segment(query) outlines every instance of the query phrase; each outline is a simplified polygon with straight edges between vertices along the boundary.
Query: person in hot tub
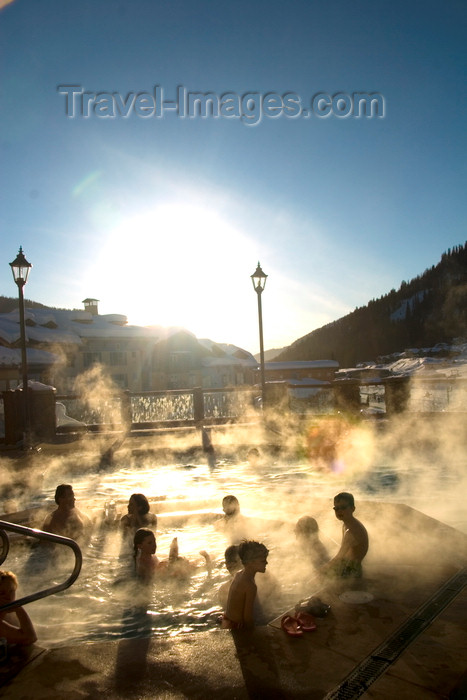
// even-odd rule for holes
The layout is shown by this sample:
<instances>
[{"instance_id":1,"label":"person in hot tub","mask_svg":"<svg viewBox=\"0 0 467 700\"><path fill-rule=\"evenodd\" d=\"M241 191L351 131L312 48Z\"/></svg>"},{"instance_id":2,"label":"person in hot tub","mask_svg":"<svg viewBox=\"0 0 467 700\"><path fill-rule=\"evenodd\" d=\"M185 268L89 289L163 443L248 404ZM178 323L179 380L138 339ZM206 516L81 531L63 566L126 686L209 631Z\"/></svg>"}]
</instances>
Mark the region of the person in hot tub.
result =
<instances>
[{"instance_id":1,"label":"person in hot tub","mask_svg":"<svg viewBox=\"0 0 467 700\"><path fill-rule=\"evenodd\" d=\"M156 577L179 579L186 579L196 572L198 565L179 555L178 548L178 539L174 538L171 543L168 560L160 561L156 555L157 545L156 539L153 531L148 528L139 528L134 535L134 552L135 572L138 578L146 583L151 581ZM210 576L212 567L210 555L203 549L199 554L204 558L209 577Z\"/></svg>"},{"instance_id":2,"label":"person in hot tub","mask_svg":"<svg viewBox=\"0 0 467 700\"><path fill-rule=\"evenodd\" d=\"M224 497L222 501L222 508L224 512L223 516L214 522L215 528L224 532L232 544L237 544L243 539L247 539L248 520L240 511L240 505L236 496L229 494Z\"/></svg>"},{"instance_id":3,"label":"person in hot tub","mask_svg":"<svg viewBox=\"0 0 467 700\"><path fill-rule=\"evenodd\" d=\"M346 578L362 578L362 561L366 555L369 547L369 540L367 531L361 522L354 517L355 506L353 494L345 492L341 492L334 497L334 504L333 508L336 518L343 522L342 533L342 540L340 548L334 558L320 568L319 572L326 576Z\"/></svg>"},{"instance_id":4,"label":"person in hot tub","mask_svg":"<svg viewBox=\"0 0 467 700\"><path fill-rule=\"evenodd\" d=\"M37 640L37 636L33 626L32 621L22 606L0 613L0 637L6 638L7 643L22 645L31 645ZM0 570L0 605L4 605L13 602L16 597L16 591L18 586L17 577L12 571Z\"/></svg>"},{"instance_id":5,"label":"person in hot tub","mask_svg":"<svg viewBox=\"0 0 467 700\"><path fill-rule=\"evenodd\" d=\"M143 527L157 529L157 516L153 513L150 512L150 505L146 495L139 493L135 493L130 496L128 504L128 514L122 516L120 520L120 524L124 532L132 532Z\"/></svg>"},{"instance_id":6,"label":"person in hot tub","mask_svg":"<svg viewBox=\"0 0 467 700\"><path fill-rule=\"evenodd\" d=\"M55 493L56 510L49 514L42 525L42 530L67 537L77 541L81 544L85 543L89 540L91 533L91 521L89 517L75 507L76 501L73 488L70 484L61 484L57 486Z\"/></svg>"},{"instance_id":7,"label":"person in hot tub","mask_svg":"<svg viewBox=\"0 0 467 700\"><path fill-rule=\"evenodd\" d=\"M299 518L295 525L294 532L300 551L300 555L310 562L314 571L325 564L329 557L326 547L320 540L318 523L315 518L306 515Z\"/></svg>"}]
</instances>

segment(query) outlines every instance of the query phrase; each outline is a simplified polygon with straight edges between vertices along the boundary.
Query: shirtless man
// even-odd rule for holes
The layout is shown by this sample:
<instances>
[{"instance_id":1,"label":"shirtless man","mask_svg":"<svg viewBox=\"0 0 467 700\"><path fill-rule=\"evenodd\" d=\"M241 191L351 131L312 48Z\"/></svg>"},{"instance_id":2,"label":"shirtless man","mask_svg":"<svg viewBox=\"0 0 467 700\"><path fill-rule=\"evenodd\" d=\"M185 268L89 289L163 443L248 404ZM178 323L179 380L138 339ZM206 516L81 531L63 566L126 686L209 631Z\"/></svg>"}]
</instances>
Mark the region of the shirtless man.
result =
<instances>
[{"instance_id":1,"label":"shirtless man","mask_svg":"<svg viewBox=\"0 0 467 700\"><path fill-rule=\"evenodd\" d=\"M320 572L326 575L346 578L350 577L359 578L363 575L361 563L367 553L369 544L367 530L360 521L355 518L353 514L355 510L354 498L352 494L345 492L341 492L334 497L334 509L336 518L343 522L341 546L336 556L320 568Z\"/></svg>"},{"instance_id":2,"label":"shirtless man","mask_svg":"<svg viewBox=\"0 0 467 700\"><path fill-rule=\"evenodd\" d=\"M223 617L221 626L225 629L246 629L254 627L254 607L257 591L255 580L256 573L262 573L266 571L268 551L264 544L254 541L242 541L238 547L238 553L244 568L235 575L230 587L225 613Z\"/></svg>"},{"instance_id":3,"label":"shirtless man","mask_svg":"<svg viewBox=\"0 0 467 700\"><path fill-rule=\"evenodd\" d=\"M57 507L55 511L48 515L42 526L44 531L82 541L87 539L90 533L90 528L91 522L88 516L78 510L75 506L75 498L72 486L68 484L60 484L56 489L55 496L55 500Z\"/></svg>"}]
</instances>

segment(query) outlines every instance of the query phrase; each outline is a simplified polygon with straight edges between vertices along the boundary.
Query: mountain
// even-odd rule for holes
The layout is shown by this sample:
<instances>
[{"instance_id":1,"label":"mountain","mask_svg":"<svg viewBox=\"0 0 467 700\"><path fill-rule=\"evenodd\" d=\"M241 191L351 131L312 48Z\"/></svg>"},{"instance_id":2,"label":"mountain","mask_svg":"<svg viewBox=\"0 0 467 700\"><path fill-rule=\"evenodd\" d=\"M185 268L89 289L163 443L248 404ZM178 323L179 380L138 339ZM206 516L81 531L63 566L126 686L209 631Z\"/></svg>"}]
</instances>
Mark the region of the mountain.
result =
<instances>
[{"instance_id":1,"label":"mountain","mask_svg":"<svg viewBox=\"0 0 467 700\"><path fill-rule=\"evenodd\" d=\"M274 349L264 350L264 356L265 362L273 361L279 354L285 350L287 349L285 348L278 348ZM254 355L254 356L257 361L260 362L260 353L258 353Z\"/></svg>"},{"instance_id":2,"label":"mountain","mask_svg":"<svg viewBox=\"0 0 467 700\"><path fill-rule=\"evenodd\" d=\"M18 309L19 302L18 297L8 297L0 295L0 313L8 313L14 310ZM53 307L49 307L38 302L32 301L25 298L25 307L30 308L36 308L40 309L55 308Z\"/></svg>"},{"instance_id":3,"label":"mountain","mask_svg":"<svg viewBox=\"0 0 467 700\"><path fill-rule=\"evenodd\" d=\"M364 307L356 308L353 312L298 339L273 359L280 361L333 359L338 361L341 367L350 367L365 361L385 360L389 356L409 348L431 348L437 344L439 352L443 350L443 344L450 345L455 338L467 337L467 242L443 253L440 262L409 282L403 281L397 292L394 288L387 294L371 301Z\"/></svg>"}]
</instances>

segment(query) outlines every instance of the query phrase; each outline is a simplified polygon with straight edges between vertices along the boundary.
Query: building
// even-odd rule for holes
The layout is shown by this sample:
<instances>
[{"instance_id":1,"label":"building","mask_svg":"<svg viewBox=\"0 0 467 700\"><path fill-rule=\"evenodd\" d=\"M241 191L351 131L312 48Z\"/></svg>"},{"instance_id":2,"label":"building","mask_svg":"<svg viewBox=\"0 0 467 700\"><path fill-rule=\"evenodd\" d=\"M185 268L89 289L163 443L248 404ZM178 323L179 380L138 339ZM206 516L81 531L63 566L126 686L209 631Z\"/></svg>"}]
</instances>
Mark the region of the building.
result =
<instances>
[{"instance_id":1,"label":"building","mask_svg":"<svg viewBox=\"0 0 467 700\"><path fill-rule=\"evenodd\" d=\"M196 386L215 387L249 385L253 383L256 361L251 354L233 345L219 344L207 339L200 340L183 328L166 328L159 326L144 327L128 325L126 316L117 314L98 315L97 299L84 299L85 310L25 309L28 368L29 378L54 386L59 393L71 393L76 390L76 379L94 368L104 373L114 386L131 392L192 388ZM21 363L19 311L0 315L0 389L4 390L16 387L21 381Z\"/></svg>"}]
</instances>

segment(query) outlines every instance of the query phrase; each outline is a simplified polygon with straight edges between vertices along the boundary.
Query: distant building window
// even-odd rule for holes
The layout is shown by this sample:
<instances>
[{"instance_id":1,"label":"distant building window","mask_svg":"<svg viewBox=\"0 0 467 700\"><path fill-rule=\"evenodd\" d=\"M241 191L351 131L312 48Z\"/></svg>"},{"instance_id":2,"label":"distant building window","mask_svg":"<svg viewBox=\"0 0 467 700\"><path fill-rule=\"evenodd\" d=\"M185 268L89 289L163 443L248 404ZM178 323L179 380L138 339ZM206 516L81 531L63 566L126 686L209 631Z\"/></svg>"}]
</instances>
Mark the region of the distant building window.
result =
<instances>
[{"instance_id":1,"label":"distant building window","mask_svg":"<svg viewBox=\"0 0 467 700\"><path fill-rule=\"evenodd\" d=\"M116 374L111 376L113 382L118 386L123 389L126 389L128 386L127 374Z\"/></svg>"},{"instance_id":2,"label":"distant building window","mask_svg":"<svg viewBox=\"0 0 467 700\"><path fill-rule=\"evenodd\" d=\"M171 389L178 389L183 388L182 385L182 378L178 375L170 375L168 379L168 388Z\"/></svg>"},{"instance_id":3,"label":"distant building window","mask_svg":"<svg viewBox=\"0 0 467 700\"><path fill-rule=\"evenodd\" d=\"M90 367L96 364L101 363L101 352L84 352L83 355L83 366L85 369Z\"/></svg>"},{"instance_id":4,"label":"distant building window","mask_svg":"<svg viewBox=\"0 0 467 700\"><path fill-rule=\"evenodd\" d=\"M113 366L117 366L126 365L126 353L122 352L110 352L110 365Z\"/></svg>"},{"instance_id":5,"label":"distant building window","mask_svg":"<svg viewBox=\"0 0 467 700\"><path fill-rule=\"evenodd\" d=\"M191 352L187 351L183 351L179 352L174 352L170 354L169 363L170 361L170 371L178 371L185 370L190 368L192 363L191 358Z\"/></svg>"}]
</instances>

